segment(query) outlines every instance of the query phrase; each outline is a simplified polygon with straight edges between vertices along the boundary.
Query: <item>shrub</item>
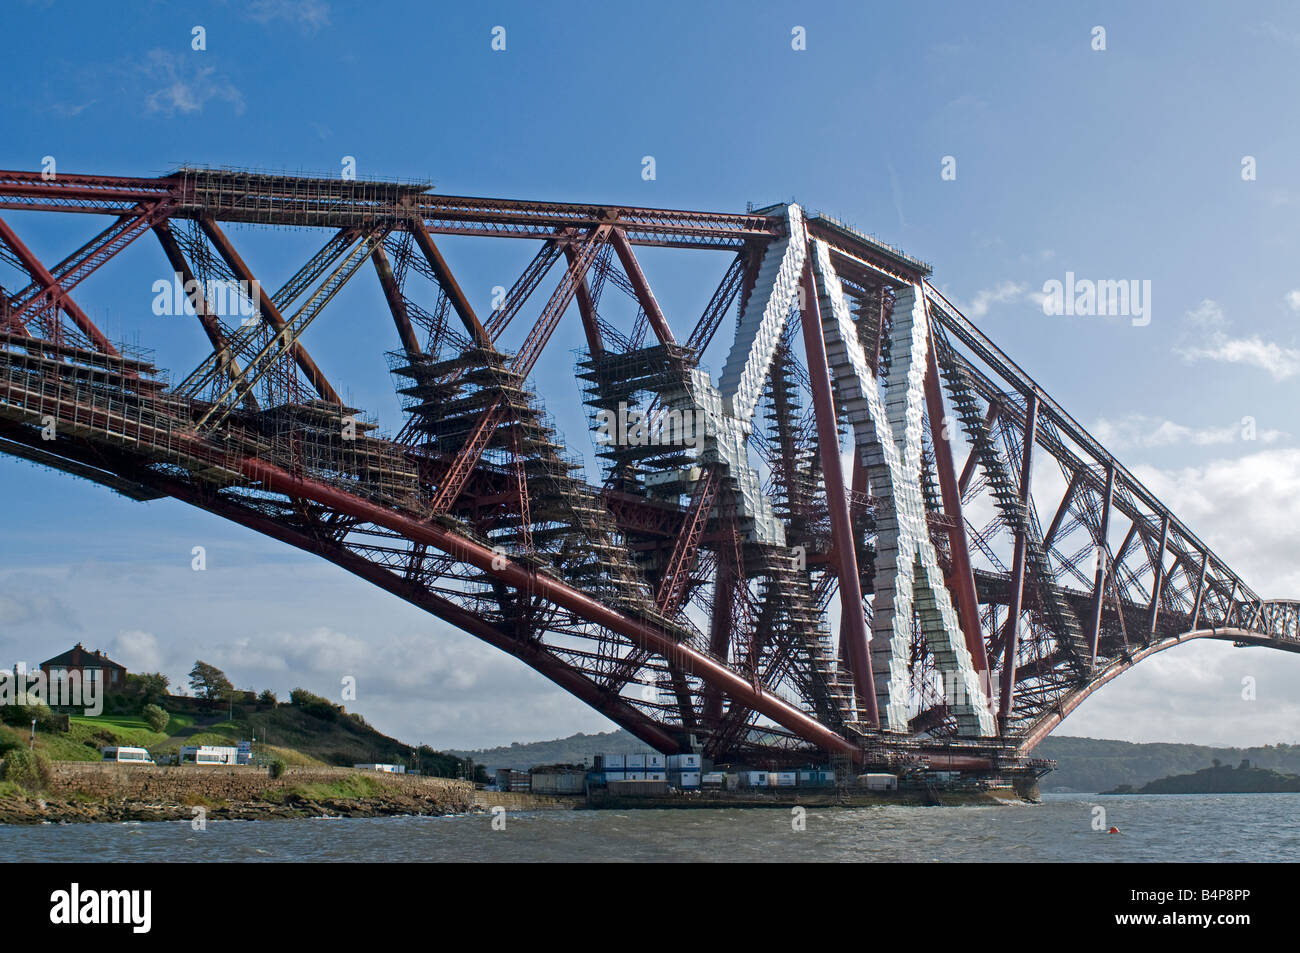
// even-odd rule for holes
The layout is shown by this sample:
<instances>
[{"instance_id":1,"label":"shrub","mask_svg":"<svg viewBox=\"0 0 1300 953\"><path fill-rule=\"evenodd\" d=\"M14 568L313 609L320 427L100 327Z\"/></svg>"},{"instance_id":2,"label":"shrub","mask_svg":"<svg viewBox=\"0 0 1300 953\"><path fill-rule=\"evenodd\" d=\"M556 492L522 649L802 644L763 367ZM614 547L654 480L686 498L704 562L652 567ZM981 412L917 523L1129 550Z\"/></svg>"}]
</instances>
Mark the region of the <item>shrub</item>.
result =
<instances>
[{"instance_id":1,"label":"shrub","mask_svg":"<svg viewBox=\"0 0 1300 953\"><path fill-rule=\"evenodd\" d=\"M3 773L0 773L0 780L16 784L30 791L41 791L49 785L51 778L49 763L43 754L20 747L8 751L4 762Z\"/></svg>"},{"instance_id":2,"label":"shrub","mask_svg":"<svg viewBox=\"0 0 1300 953\"><path fill-rule=\"evenodd\" d=\"M271 779L276 779L280 778L284 775L286 767L286 762L281 758L276 758L270 762L268 769L268 774Z\"/></svg>"},{"instance_id":3,"label":"shrub","mask_svg":"<svg viewBox=\"0 0 1300 953\"><path fill-rule=\"evenodd\" d=\"M269 689L264 689L258 697L258 701L260 704L273 706L277 704L277 696Z\"/></svg>"},{"instance_id":4,"label":"shrub","mask_svg":"<svg viewBox=\"0 0 1300 953\"><path fill-rule=\"evenodd\" d=\"M304 689L299 688L292 691L290 696L292 704L300 709L306 714L328 721L336 721L342 710L341 706L334 705L325 698L314 694Z\"/></svg>"},{"instance_id":5,"label":"shrub","mask_svg":"<svg viewBox=\"0 0 1300 953\"><path fill-rule=\"evenodd\" d=\"M146 704L141 711L142 717L152 730L156 732L163 732L170 720L170 715L161 707L155 704Z\"/></svg>"},{"instance_id":6,"label":"shrub","mask_svg":"<svg viewBox=\"0 0 1300 953\"><path fill-rule=\"evenodd\" d=\"M33 720L37 721L37 728L42 731L67 731L66 719L54 713L44 702L18 705L0 705L0 721L11 726L29 729Z\"/></svg>"}]
</instances>

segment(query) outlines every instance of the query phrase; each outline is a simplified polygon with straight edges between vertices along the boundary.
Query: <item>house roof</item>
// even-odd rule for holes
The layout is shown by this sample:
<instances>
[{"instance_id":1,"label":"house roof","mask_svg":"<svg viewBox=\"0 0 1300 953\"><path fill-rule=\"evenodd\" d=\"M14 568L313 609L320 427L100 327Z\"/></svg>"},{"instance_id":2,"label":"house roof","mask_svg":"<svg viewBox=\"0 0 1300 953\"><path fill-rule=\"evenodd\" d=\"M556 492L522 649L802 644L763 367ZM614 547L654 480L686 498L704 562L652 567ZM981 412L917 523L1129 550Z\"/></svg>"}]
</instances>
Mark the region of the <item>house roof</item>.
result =
<instances>
[{"instance_id":1,"label":"house roof","mask_svg":"<svg viewBox=\"0 0 1300 953\"><path fill-rule=\"evenodd\" d=\"M81 643L77 643L73 648L42 663L42 667L56 665L78 668L90 668L97 667L105 669L113 669L126 670L124 666L110 659L100 651L87 651Z\"/></svg>"}]
</instances>

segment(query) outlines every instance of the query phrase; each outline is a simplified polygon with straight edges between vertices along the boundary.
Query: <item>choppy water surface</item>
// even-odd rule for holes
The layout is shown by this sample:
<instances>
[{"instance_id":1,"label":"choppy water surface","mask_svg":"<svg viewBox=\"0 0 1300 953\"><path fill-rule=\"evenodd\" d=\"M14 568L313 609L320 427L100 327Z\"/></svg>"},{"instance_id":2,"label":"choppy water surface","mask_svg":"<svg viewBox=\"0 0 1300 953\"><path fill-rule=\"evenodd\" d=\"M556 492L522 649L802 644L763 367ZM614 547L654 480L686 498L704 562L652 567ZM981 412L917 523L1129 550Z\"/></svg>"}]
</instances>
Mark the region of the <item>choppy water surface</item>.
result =
<instances>
[{"instance_id":1,"label":"choppy water surface","mask_svg":"<svg viewBox=\"0 0 1300 953\"><path fill-rule=\"evenodd\" d=\"M1042 805L937 808L889 807L808 810L803 831L794 830L789 809L558 811L507 814L504 830L493 830L491 815L209 823L207 830L195 833L187 822L21 826L0 826L0 855L10 861L310 861L630 861L1062 861L1117 862L1182 861L1270 862L1300 860L1300 794L1100 797L1085 795L1048 795ZM1121 836L1093 830L1096 805L1105 808L1105 826L1119 826Z\"/></svg>"}]
</instances>

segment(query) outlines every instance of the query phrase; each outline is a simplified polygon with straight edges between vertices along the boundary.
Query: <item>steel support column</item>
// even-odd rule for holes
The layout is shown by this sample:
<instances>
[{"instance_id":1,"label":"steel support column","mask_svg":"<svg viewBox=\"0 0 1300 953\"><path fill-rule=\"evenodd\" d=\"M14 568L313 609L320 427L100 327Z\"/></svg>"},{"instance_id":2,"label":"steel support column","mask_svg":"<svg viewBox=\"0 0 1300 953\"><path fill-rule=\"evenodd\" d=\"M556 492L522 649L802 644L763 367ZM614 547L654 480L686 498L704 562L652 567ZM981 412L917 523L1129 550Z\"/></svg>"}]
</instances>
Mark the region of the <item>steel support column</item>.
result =
<instances>
[{"instance_id":1,"label":"steel support column","mask_svg":"<svg viewBox=\"0 0 1300 953\"><path fill-rule=\"evenodd\" d=\"M234 274L249 287L257 287L259 295L258 308L264 319L271 323L276 331L283 331L287 323L272 300L271 296L253 274L224 233L212 218L207 215L198 217L198 222L205 235ZM299 342L295 342L289 347L296 363L306 376L322 399L330 403L342 405L342 400L323 373Z\"/></svg>"},{"instance_id":2,"label":"steel support column","mask_svg":"<svg viewBox=\"0 0 1300 953\"><path fill-rule=\"evenodd\" d=\"M487 546L429 522L421 522L329 486L291 474L267 462L246 457L239 463L244 475L272 491L293 498L312 500L349 515L394 531L414 542L423 542L496 577L509 586L538 595L592 623L620 633L641 648L664 657L668 663L713 684L735 700L763 714L806 741L831 753L847 755L860 762L864 756L861 748L783 700L752 685L724 665L678 641L659 628L619 612L595 598L542 574L529 570Z\"/></svg>"},{"instance_id":3,"label":"steel support column","mask_svg":"<svg viewBox=\"0 0 1300 953\"><path fill-rule=\"evenodd\" d=\"M446 262L423 223L411 226L411 233L442 288L446 293L454 309L473 339L481 346L491 346L491 339L476 315L467 298L449 268Z\"/></svg>"},{"instance_id":4,"label":"steel support column","mask_svg":"<svg viewBox=\"0 0 1300 953\"><path fill-rule=\"evenodd\" d=\"M382 244L378 243L371 253L372 261L403 346L408 356L413 358L422 354L422 349L411 323L406 303Z\"/></svg>"},{"instance_id":5,"label":"steel support column","mask_svg":"<svg viewBox=\"0 0 1300 953\"><path fill-rule=\"evenodd\" d=\"M622 228L611 229L610 239L615 251L657 338L664 344L675 344L676 340L660 307L642 271L630 244Z\"/></svg>"},{"instance_id":6,"label":"steel support column","mask_svg":"<svg viewBox=\"0 0 1300 953\"><path fill-rule=\"evenodd\" d=\"M842 618L847 621L848 654L859 708L865 711L869 723L874 727L880 723L869 644L870 640L863 609L860 579L854 543L854 537L840 455L840 437L833 399L818 299L810 257L805 263L802 281L804 302L800 310L809 377L811 382L823 475L831 521L832 539L839 570L839 589Z\"/></svg>"},{"instance_id":7,"label":"steel support column","mask_svg":"<svg viewBox=\"0 0 1300 953\"><path fill-rule=\"evenodd\" d=\"M19 259L34 281L44 286L41 293L51 296L52 320L57 327L57 311L62 310L80 330L88 336L98 350L108 355L117 355L117 351L97 327L62 288L57 280L23 242L4 220L0 218L0 239ZM17 312L10 314L10 320L17 322L22 320Z\"/></svg>"},{"instance_id":8,"label":"steel support column","mask_svg":"<svg viewBox=\"0 0 1300 953\"><path fill-rule=\"evenodd\" d=\"M1100 638L1100 630L1104 601L1104 596L1110 571L1107 540L1114 489L1115 469L1107 463L1105 488L1103 498L1101 521L1097 541L1097 564L1092 599L1093 603L1090 638L1090 668L1095 664Z\"/></svg>"},{"instance_id":9,"label":"steel support column","mask_svg":"<svg viewBox=\"0 0 1300 953\"><path fill-rule=\"evenodd\" d=\"M947 437L948 421L942 391L934 335L929 335L927 345L927 368L924 391L943 509L952 524L947 528L951 558L951 569L948 580L958 612L967 648L986 695L990 700L992 695L987 654L982 632L973 572L967 543L965 523L951 445Z\"/></svg>"},{"instance_id":10,"label":"steel support column","mask_svg":"<svg viewBox=\"0 0 1300 953\"><path fill-rule=\"evenodd\" d=\"M1011 582L1011 591L1002 669L1000 675L999 728L1004 734L1008 733L1013 706L1019 637L1019 624L1023 598L1027 528L1029 513L1033 450L1036 437L1038 409L1037 393L1030 392L1026 400L1026 414L1018 496L1021 507L1021 522L1016 529Z\"/></svg>"}]
</instances>

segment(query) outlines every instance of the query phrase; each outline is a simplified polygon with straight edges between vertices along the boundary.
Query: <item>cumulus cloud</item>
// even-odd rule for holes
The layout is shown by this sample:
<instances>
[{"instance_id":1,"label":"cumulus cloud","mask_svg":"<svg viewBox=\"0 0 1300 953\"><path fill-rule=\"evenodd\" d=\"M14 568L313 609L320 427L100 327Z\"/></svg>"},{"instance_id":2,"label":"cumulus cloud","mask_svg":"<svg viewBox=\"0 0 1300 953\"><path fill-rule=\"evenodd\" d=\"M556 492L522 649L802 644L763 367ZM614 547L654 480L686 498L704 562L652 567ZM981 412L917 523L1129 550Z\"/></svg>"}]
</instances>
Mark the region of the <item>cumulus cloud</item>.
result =
<instances>
[{"instance_id":1,"label":"cumulus cloud","mask_svg":"<svg viewBox=\"0 0 1300 953\"><path fill-rule=\"evenodd\" d=\"M1133 467L1136 475L1263 597L1300 597L1300 561L1297 534L1300 523L1300 449L1277 448L1196 466L1172 469Z\"/></svg>"},{"instance_id":2,"label":"cumulus cloud","mask_svg":"<svg viewBox=\"0 0 1300 953\"><path fill-rule=\"evenodd\" d=\"M109 653L115 660L124 665L131 671L140 672L151 672L160 671L164 666L164 657L159 645L157 637L152 633L137 629L121 631L113 641L112 648Z\"/></svg>"}]
</instances>

